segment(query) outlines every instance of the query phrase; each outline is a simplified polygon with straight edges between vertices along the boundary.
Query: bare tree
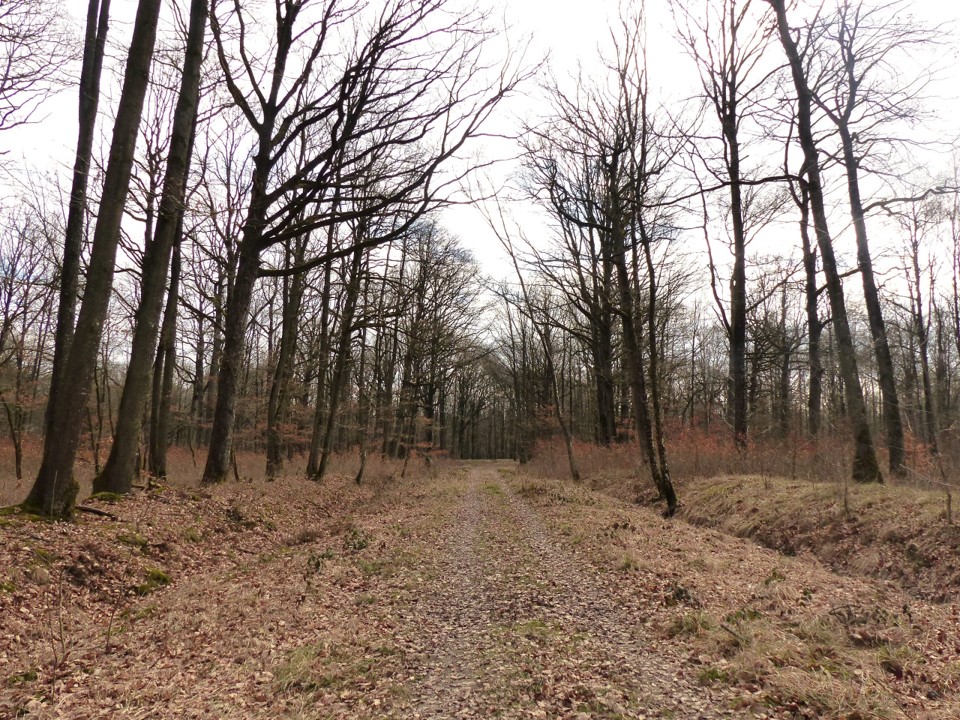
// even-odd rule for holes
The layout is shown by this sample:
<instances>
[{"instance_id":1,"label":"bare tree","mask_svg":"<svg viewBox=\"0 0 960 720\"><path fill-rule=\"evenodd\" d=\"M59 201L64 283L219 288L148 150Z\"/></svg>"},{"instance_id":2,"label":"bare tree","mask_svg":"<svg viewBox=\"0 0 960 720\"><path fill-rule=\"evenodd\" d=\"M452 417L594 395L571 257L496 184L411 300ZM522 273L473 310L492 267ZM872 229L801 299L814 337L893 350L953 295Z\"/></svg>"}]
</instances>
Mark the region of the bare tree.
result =
<instances>
[{"instance_id":1,"label":"bare tree","mask_svg":"<svg viewBox=\"0 0 960 720\"><path fill-rule=\"evenodd\" d=\"M734 259L730 284L730 311L721 315L727 321L730 346L729 356L732 422L735 443L741 448L745 447L747 438L747 305L746 249L748 240L747 215L744 181L749 174L742 161L743 126L759 100L758 90L766 78L762 61L769 43L770 27L755 17L758 3L747 0L724 0L720 3L708 1L696 10L687 3L673 3L680 36L697 65L705 98L720 128L722 172L713 171L716 179L729 188L729 218ZM691 138L692 149L708 167L713 163L702 155L702 138Z\"/></svg>"},{"instance_id":2,"label":"bare tree","mask_svg":"<svg viewBox=\"0 0 960 720\"><path fill-rule=\"evenodd\" d=\"M805 179L831 307L833 325L837 341L839 359L846 397L847 412L851 421L855 444L852 474L856 482L881 482L882 478L871 434L858 371L856 355L848 319L841 278L839 273L827 220L818 147L812 129L813 96L806 76L804 61L792 30L788 24L785 0L767 0L775 14L778 35L788 60L797 100L796 110L798 137L804 159L801 172Z\"/></svg>"},{"instance_id":3,"label":"bare tree","mask_svg":"<svg viewBox=\"0 0 960 720\"><path fill-rule=\"evenodd\" d=\"M604 258L611 263L633 416L642 450L654 484L667 504L667 514L675 512L677 500L670 477L663 434L659 378L655 376L660 350L656 323L651 315L657 302L657 282L651 247L661 229L654 209L663 205L663 179L676 151L655 128L654 111L650 105L642 15L623 17L617 31L611 33L615 56L610 64L609 85L586 86L581 82L570 95L555 86L550 90L555 119L534 130L535 140L528 159L533 186L550 200L547 204L560 217L583 228L591 228L600 235ZM646 279L647 301L641 302L641 276Z\"/></svg>"},{"instance_id":4,"label":"bare tree","mask_svg":"<svg viewBox=\"0 0 960 720\"><path fill-rule=\"evenodd\" d=\"M0 131L31 122L43 101L66 83L65 67L75 54L61 5L43 0L5 0L0 6ZM91 7L96 8L97 0L92 0ZM95 8L92 17L97 18Z\"/></svg>"},{"instance_id":5,"label":"bare tree","mask_svg":"<svg viewBox=\"0 0 960 720\"><path fill-rule=\"evenodd\" d=\"M96 491L129 492L132 486L143 406L148 390L150 371L155 353L171 252L182 226L185 194L200 94L200 71L203 60L204 38L207 21L207 0L192 0L190 18L179 96L174 115L162 194L159 203L156 231L144 254L141 297L135 320L133 341L111 452L103 471L94 482Z\"/></svg>"},{"instance_id":6,"label":"bare tree","mask_svg":"<svg viewBox=\"0 0 960 720\"><path fill-rule=\"evenodd\" d=\"M80 432L80 421L90 389L112 289L116 252L124 206L130 178L137 135L154 49L161 0L141 0L138 8L104 183L103 199L95 228L83 299L63 373L71 381L60 388L45 441L43 461L35 483L26 502L52 516L68 516L72 514L79 487L73 477L73 468Z\"/></svg>"},{"instance_id":7,"label":"bare tree","mask_svg":"<svg viewBox=\"0 0 960 720\"><path fill-rule=\"evenodd\" d=\"M89 0L87 11L79 89L79 129L70 190L68 215L64 235L54 352L52 363L49 397L44 428L48 436L52 431L53 410L58 403L60 385L75 326L82 246L87 208L87 190L99 100L102 68L109 23L110 0Z\"/></svg>"},{"instance_id":8,"label":"bare tree","mask_svg":"<svg viewBox=\"0 0 960 720\"><path fill-rule=\"evenodd\" d=\"M895 375L868 239L865 204L862 197L861 174L880 164L883 151L896 141L890 137L888 127L895 122L915 121L919 116L921 95L930 78L927 72L912 79L901 71L899 61L932 44L937 35L904 19L906 7L899 1L869 7L858 1L842 0L835 13L816 17L809 30L816 47L810 58L811 99L835 127L840 141L839 161L845 172L850 212L857 244L857 257L882 395L890 471L897 475L905 474L903 429Z\"/></svg>"},{"instance_id":9,"label":"bare tree","mask_svg":"<svg viewBox=\"0 0 960 720\"><path fill-rule=\"evenodd\" d=\"M908 204L897 215L898 224L904 233L905 243L904 271L909 295L909 306L912 331L917 341L917 351L915 355L919 361L923 411L922 416L923 437L933 454L939 454L937 411L930 365L930 313L924 309L924 298L923 287L927 268L921 268L924 261L920 255L931 229L938 219L939 208L930 201L919 201ZM934 289L933 269L929 267L930 277L928 301L932 302Z\"/></svg>"},{"instance_id":10,"label":"bare tree","mask_svg":"<svg viewBox=\"0 0 960 720\"><path fill-rule=\"evenodd\" d=\"M228 11L218 5L210 20L218 55L232 99L241 110L254 136L254 165L239 251L237 275L225 317L225 337L210 447L203 481L222 482L228 471L244 340L256 278L261 274L262 251L289 238L371 214L385 214L388 209L404 219L387 234L368 237L360 247L371 247L388 242L441 202L454 178L443 172L520 78L509 61L491 82L484 82L483 48L487 34L477 13L453 14L442 0L393 0L377 11L334 0L314 4L302 0L278 1L271 56L265 65L254 58L263 57L247 32L246 10L236 1ZM350 244L311 256L303 265L273 274L294 274L352 254L357 248ZM309 139L309 160L298 166L282 162L305 134ZM378 195L374 204L349 202L358 189L366 188L371 177L378 178Z\"/></svg>"}]
</instances>

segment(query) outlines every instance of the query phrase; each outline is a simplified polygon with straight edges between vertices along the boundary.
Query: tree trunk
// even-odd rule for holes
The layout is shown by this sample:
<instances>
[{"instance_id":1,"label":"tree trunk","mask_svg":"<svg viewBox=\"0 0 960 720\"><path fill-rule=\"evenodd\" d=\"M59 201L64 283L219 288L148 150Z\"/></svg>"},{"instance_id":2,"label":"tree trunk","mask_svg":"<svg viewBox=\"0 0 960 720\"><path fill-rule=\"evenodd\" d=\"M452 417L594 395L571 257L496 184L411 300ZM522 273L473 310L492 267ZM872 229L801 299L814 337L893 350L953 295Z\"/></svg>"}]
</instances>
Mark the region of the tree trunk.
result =
<instances>
[{"instance_id":1,"label":"tree trunk","mask_svg":"<svg viewBox=\"0 0 960 720\"><path fill-rule=\"evenodd\" d=\"M150 461L152 474L158 478L165 478L167 474L167 451L170 443L169 436L171 405L176 355L175 339L181 268L180 243L173 248L170 285L161 331L154 373L154 392L151 404L152 416Z\"/></svg>"},{"instance_id":2,"label":"tree trunk","mask_svg":"<svg viewBox=\"0 0 960 720\"><path fill-rule=\"evenodd\" d=\"M743 214L738 126L736 88L730 88L730 97L725 98L718 110L727 147L727 169L730 182L731 216L734 250L734 263L730 286L731 293L730 306L730 350L729 363L733 410L732 415L735 446L740 449L746 448L748 427L747 394L747 351L746 334L747 318L745 252L746 241Z\"/></svg>"},{"instance_id":3,"label":"tree trunk","mask_svg":"<svg viewBox=\"0 0 960 720\"><path fill-rule=\"evenodd\" d=\"M192 386L191 409L191 418L193 425L191 443L200 444L203 440L202 424L204 420L203 399L205 380L205 371L204 367L205 357L204 317L202 312L198 312L196 316L197 328L197 337L196 354L194 360L194 374Z\"/></svg>"},{"instance_id":4,"label":"tree trunk","mask_svg":"<svg viewBox=\"0 0 960 720\"><path fill-rule=\"evenodd\" d=\"M79 286L79 276L87 199L87 190L100 91L101 72L108 29L110 0L89 0L80 81L78 142L75 156L59 283L59 300L48 402L45 417L45 434L49 435L52 428L53 412L59 401L60 384L74 331L76 306ZM28 503L40 505L40 494L35 497L32 490Z\"/></svg>"},{"instance_id":5,"label":"tree trunk","mask_svg":"<svg viewBox=\"0 0 960 720\"><path fill-rule=\"evenodd\" d=\"M810 437L815 439L819 436L822 420L822 382L824 371L821 358L820 344L823 327L819 317L818 304L819 294L817 284L816 253L811 244L809 234L809 198L807 192L803 189L800 202L801 216L800 228L802 243L805 278L805 305L808 334L808 360L809 382L807 405L807 430Z\"/></svg>"},{"instance_id":6,"label":"tree trunk","mask_svg":"<svg viewBox=\"0 0 960 720\"><path fill-rule=\"evenodd\" d=\"M356 484L361 484L365 474L367 455L367 440L369 432L370 411L369 392L366 369L367 341L367 323L364 323L361 331L360 346L360 355L358 359L358 444L360 463L355 479ZM362 302L364 307L368 307L370 275L368 268L364 280L363 298Z\"/></svg>"},{"instance_id":7,"label":"tree trunk","mask_svg":"<svg viewBox=\"0 0 960 720\"><path fill-rule=\"evenodd\" d=\"M71 379L59 389L36 486L27 502L40 506L45 513L55 516L68 516L72 514L79 487L73 477L73 466L78 446L81 424L101 341L103 325L111 296L116 253L139 127L154 49L161 0L140 0L106 170L102 199L95 228L86 285L74 335L62 377Z\"/></svg>"},{"instance_id":8,"label":"tree trunk","mask_svg":"<svg viewBox=\"0 0 960 720\"><path fill-rule=\"evenodd\" d=\"M209 370L205 385L205 396L203 400L203 419L204 423L203 434L205 442L209 445L216 402L223 348L223 332L224 312L226 303L227 287L232 288L234 278L226 278L222 274L215 285L214 312L214 318L212 330L211 355Z\"/></svg>"},{"instance_id":9,"label":"tree trunk","mask_svg":"<svg viewBox=\"0 0 960 720\"><path fill-rule=\"evenodd\" d=\"M790 368L793 346L787 332L787 290L785 285L781 290L781 303L779 324L780 356L779 379L778 388L777 419L779 427L779 433L782 438L786 438L790 430L790 411L791 403Z\"/></svg>"},{"instance_id":10,"label":"tree trunk","mask_svg":"<svg viewBox=\"0 0 960 720\"><path fill-rule=\"evenodd\" d=\"M22 441L23 419L23 409L18 396L13 404L7 401L1 392L0 394L0 403L3 404L8 423L10 437L14 449L15 463L15 476L18 481L22 480L23 476L22 469ZM19 390L17 394L19 397Z\"/></svg>"},{"instance_id":11,"label":"tree trunk","mask_svg":"<svg viewBox=\"0 0 960 720\"><path fill-rule=\"evenodd\" d=\"M240 379L246 347L245 339L254 290L260 267L261 244L269 204L268 185L273 159L274 128L276 123L276 107L271 100L264 108L265 115L258 126L258 144L254 159L249 203L243 225L236 275L228 298L224 321L223 347L218 379L217 396L212 422L210 446L202 478L204 484L225 482L231 469L231 458L233 454L233 436ZM281 78L289 50L289 42L278 50L275 68L275 80Z\"/></svg>"},{"instance_id":12,"label":"tree trunk","mask_svg":"<svg viewBox=\"0 0 960 720\"><path fill-rule=\"evenodd\" d=\"M812 131L812 96L804 75L803 64L786 18L785 0L766 0L774 8L780 40L788 59L797 95L798 136L804 156L804 166L817 240L821 255L835 330L841 375L845 391L847 411L852 427L855 446L852 475L856 482L883 482L873 443L859 378L855 350L846 312L842 283L837 266L826 216L817 146Z\"/></svg>"},{"instance_id":13,"label":"tree trunk","mask_svg":"<svg viewBox=\"0 0 960 720\"><path fill-rule=\"evenodd\" d=\"M631 287L631 278L627 268L625 243L622 229L616 220L610 232L611 252L614 266L616 271L620 305L619 310L621 318L627 374L630 388L633 414L640 444L654 484L663 497L667 499L667 494L663 485L658 458L654 446L653 432L649 412L649 403L643 364L642 350L637 335ZM615 208L609 217L616 218L621 214Z\"/></svg>"},{"instance_id":14,"label":"tree trunk","mask_svg":"<svg viewBox=\"0 0 960 720\"><path fill-rule=\"evenodd\" d=\"M144 253L141 298L135 319L134 333L126 378L121 398L117 425L109 458L103 471L94 481L94 490L127 493L132 487L138 439L141 431L141 410L146 399L152 362L156 351L157 338L172 247L180 229L193 137L199 102L200 72L202 63L208 7L207 0L192 0L189 31L180 91L174 115L167 165L154 240Z\"/></svg>"},{"instance_id":15,"label":"tree trunk","mask_svg":"<svg viewBox=\"0 0 960 720\"><path fill-rule=\"evenodd\" d=\"M610 314L608 311L605 316L593 322L593 336L591 340L593 355L597 405L597 443L603 446L608 446L616 439L615 387L613 377L612 325Z\"/></svg>"},{"instance_id":16,"label":"tree trunk","mask_svg":"<svg viewBox=\"0 0 960 720\"><path fill-rule=\"evenodd\" d=\"M288 280L289 286L283 297L282 325L277 364L272 378L267 413L266 452L266 477L274 477L283 470L283 440L278 425L284 421L288 404L288 388L293 369L294 352L299 331L300 311L306 280L305 273L298 273ZM298 240L291 261L293 265L302 264L306 245L305 241Z\"/></svg>"},{"instance_id":17,"label":"tree trunk","mask_svg":"<svg viewBox=\"0 0 960 720\"><path fill-rule=\"evenodd\" d=\"M244 241L241 249L236 278L226 311L224 339L219 371L216 403L211 431L210 445L202 479L203 484L221 483L227 480L232 469L231 458L233 447L233 436L240 377L244 359L245 339L253 293L260 264L258 248L259 228L249 226L252 218L248 218Z\"/></svg>"},{"instance_id":18,"label":"tree trunk","mask_svg":"<svg viewBox=\"0 0 960 720\"><path fill-rule=\"evenodd\" d=\"M877 365L878 379L883 399L883 416L889 453L889 469L894 475L903 476L906 472L903 430L894 369L871 258L857 172L859 164L854 153L853 140L846 124L842 122L838 127L842 143L851 214L856 238L858 265L862 279L865 302Z\"/></svg>"},{"instance_id":19,"label":"tree trunk","mask_svg":"<svg viewBox=\"0 0 960 720\"><path fill-rule=\"evenodd\" d=\"M334 435L339 415L339 406L345 384L350 355L351 338L353 333L353 321L361 286L361 263L364 252L360 249L356 249L351 261L350 272L341 319L340 331L329 392L329 402L323 436L319 461L314 479L319 481L324 478L332 452Z\"/></svg>"},{"instance_id":20,"label":"tree trunk","mask_svg":"<svg viewBox=\"0 0 960 720\"><path fill-rule=\"evenodd\" d=\"M399 357L399 314L397 314L388 341L390 347L386 350L384 370L382 374L383 380L383 386L379 395L378 404L382 417L382 454L389 457L395 457L396 448L393 444L397 412L393 403L396 365ZM403 287L407 267L408 239L405 235L401 241L401 254L398 265L398 274L397 287Z\"/></svg>"},{"instance_id":21,"label":"tree trunk","mask_svg":"<svg viewBox=\"0 0 960 720\"><path fill-rule=\"evenodd\" d=\"M914 326L918 341L923 399L924 436L930 448L931 454L939 454L936 409L931 379L929 356L929 330L924 316L921 286L921 275L919 261L919 247L915 243L911 254L914 290Z\"/></svg>"},{"instance_id":22,"label":"tree trunk","mask_svg":"<svg viewBox=\"0 0 960 720\"><path fill-rule=\"evenodd\" d=\"M650 394L652 402L654 439L657 458L659 464L660 490L667 504L667 515L673 517L677 508L677 497L671 479L664 438L660 392L658 333L656 321L657 275L648 238L644 226L641 221L642 242L648 275L648 305L647 309L649 366L650 378Z\"/></svg>"},{"instance_id":23,"label":"tree trunk","mask_svg":"<svg viewBox=\"0 0 960 720\"><path fill-rule=\"evenodd\" d=\"M310 445L306 470L306 474L308 478L314 477L318 470L321 450L320 443L322 438L323 412L327 405L326 401L327 385L327 371L329 360L331 336L330 319L330 305L332 294L332 260L324 265L324 279L321 294L320 348L317 371L317 378L315 398L315 407ZM333 241L333 232L332 227L327 236L327 252L332 251Z\"/></svg>"}]
</instances>

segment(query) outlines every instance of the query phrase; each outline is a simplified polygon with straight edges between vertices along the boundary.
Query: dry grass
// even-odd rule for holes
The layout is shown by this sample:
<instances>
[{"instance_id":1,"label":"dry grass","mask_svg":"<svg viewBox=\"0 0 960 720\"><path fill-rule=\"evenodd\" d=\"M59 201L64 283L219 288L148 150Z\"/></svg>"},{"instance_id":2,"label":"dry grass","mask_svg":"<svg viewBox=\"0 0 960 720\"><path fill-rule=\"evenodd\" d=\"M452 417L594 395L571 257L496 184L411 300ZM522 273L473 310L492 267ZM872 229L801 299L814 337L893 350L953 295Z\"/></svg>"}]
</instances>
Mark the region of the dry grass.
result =
<instances>
[{"instance_id":1,"label":"dry grass","mask_svg":"<svg viewBox=\"0 0 960 720\"><path fill-rule=\"evenodd\" d=\"M620 580L616 587L628 597L642 588L658 587L663 606L649 608L649 623L660 628L666 642L682 642L690 648L690 660L702 684L731 684L741 689L743 708L761 714L772 708L792 712L797 718L955 718L960 707L960 648L956 644L956 604L932 604L913 598L886 583L838 575L806 556L788 557L729 535L659 518L648 509L563 482L519 477L514 489L537 488L523 496L551 516L558 536ZM759 478L753 486L744 485L743 496L758 495L763 483Z\"/></svg>"},{"instance_id":2,"label":"dry grass","mask_svg":"<svg viewBox=\"0 0 960 720\"><path fill-rule=\"evenodd\" d=\"M955 717L956 705L937 706L940 699L955 696L960 683L960 648L955 641L956 606L935 607L919 603L915 598L955 603L960 595L960 528L954 502L960 496L954 451L936 459L910 438L908 477L895 485L857 485L849 481L850 447L841 434L827 435L816 446L797 437L755 440L744 452L735 451L725 428L710 432L674 427L669 434L668 455L681 503L680 518L737 536L751 538L788 556L811 553L842 574L892 580L915 597L904 597L886 588L813 570L808 561L781 560L740 547L732 557L728 540L718 538L709 548L687 544L688 531L674 524L676 547L672 552L657 551L654 564L635 561L652 555L642 541L619 534L603 551L615 572L666 573L680 579L664 593L668 605L677 607L662 625L667 636L682 637L700 649L696 658L702 683L727 682L745 688L744 707L771 705L796 709L801 718ZM588 485L624 501L653 495L636 445L604 449L578 444L576 460ZM559 489L549 481L568 477L565 457L558 447L540 447L529 467L529 499L544 501ZM582 511L561 523L563 535L591 542ZM688 558L681 569L676 569L674 557Z\"/></svg>"},{"instance_id":3,"label":"dry grass","mask_svg":"<svg viewBox=\"0 0 960 720\"><path fill-rule=\"evenodd\" d=\"M680 500L680 516L692 522L753 539L789 555L808 550L833 567L844 572L893 579L913 593L932 600L955 598L960 594L960 515L955 507L960 495L960 486L944 483L944 479L960 480L960 471L952 471L952 450L936 459L910 439L908 477L884 484L859 485L849 481L849 446L840 435L826 436L816 445L797 438L755 440L744 452L736 452L725 429L715 431L673 427L668 452L672 474ZM575 448L581 474L590 487L627 501L653 500L655 495L638 448L631 444L605 448L581 443ZM525 470L532 478L563 479L569 476L564 452L555 444L542 443Z\"/></svg>"},{"instance_id":4,"label":"dry grass","mask_svg":"<svg viewBox=\"0 0 960 720\"><path fill-rule=\"evenodd\" d=\"M784 616L798 615L797 608L803 608L803 596L796 597L790 589L781 587L758 593L752 600L753 605L765 609L742 608L722 616L715 610L698 610L679 616L668 628L669 634L687 636L702 649L700 679L702 683L731 682L762 696L762 703L806 712L818 718L895 717L900 715L897 699L890 689L891 682L907 677L917 679L924 671L923 657L908 644L911 635L902 629L899 618L882 614L860 620L853 625L829 612L824 617L804 612L799 618L784 622Z\"/></svg>"},{"instance_id":5,"label":"dry grass","mask_svg":"<svg viewBox=\"0 0 960 720\"><path fill-rule=\"evenodd\" d=\"M938 601L960 598L960 524L948 523L946 497L942 492L902 486L817 483L748 476L688 480L680 485L682 504L679 516L692 522L716 528L741 537L749 537L789 555L810 552L835 569L850 573L896 580L904 588L921 597Z\"/></svg>"},{"instance_id":6,"label":"dry grass","mask_svg":"<svg viewBox=\"0 0 960 720\"><path fill-rule=\"evenodd\" d=\"M839 430L827 432L815 443L800 435L752 438L745 450L739 450L734 446L729 429L720 425L707 429L671 423L666 432L667 453L673 479L681 481L693 478L748 475L842 484L850 477L851 446L845 433ZM598 487L629 486L634 482L645 488L649 483L648 474L638 445L634 442L603 448L587 442L575 441L575 454L581 476ZM913 436L907 436L907 477L903 482L915 487L944 491L945 486L960 495L960 438L955 449L946 437L940 458L932 457L924 446ZM530 475L548 478L567 478L569 474L565 451L559 439L539 441L533 458L523 469ZM882 449L880 463L885 464Z\"/></svg>"}]
</instances>

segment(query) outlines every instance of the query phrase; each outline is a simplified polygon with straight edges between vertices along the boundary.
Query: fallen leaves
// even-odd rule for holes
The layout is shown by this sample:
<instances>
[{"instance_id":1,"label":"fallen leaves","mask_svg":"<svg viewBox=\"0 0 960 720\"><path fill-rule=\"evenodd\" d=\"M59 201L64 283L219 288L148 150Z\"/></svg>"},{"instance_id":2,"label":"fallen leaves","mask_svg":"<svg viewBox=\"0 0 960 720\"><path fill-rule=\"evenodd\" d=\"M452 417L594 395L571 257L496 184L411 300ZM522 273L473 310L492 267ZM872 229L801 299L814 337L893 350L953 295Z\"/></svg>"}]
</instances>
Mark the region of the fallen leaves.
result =
<instances>
[{"instance_id":1,"label":"fallen leaves","mask_svg":"<svg viewBox=\"0 0 960 720\"><path fill-rule=\"evenodd\" d=\"M492 462L440 467L433 478L399 480L358 488L345 478L320 485L288 477L272 483L229 484L201 494L190 488L165 488L122 499L90 499L90 505L107 504L117 519L87 513L74 524L34 522L12 516L0 530L0 717L379 718L421 717L596 718L841 717L890 699L891 716L955 718L960 674L957 606L925 604L883 583L838 577L808 557L789 558L716 532L688 526L578 486L526 478Z\"/></svg>"}]
</instances>

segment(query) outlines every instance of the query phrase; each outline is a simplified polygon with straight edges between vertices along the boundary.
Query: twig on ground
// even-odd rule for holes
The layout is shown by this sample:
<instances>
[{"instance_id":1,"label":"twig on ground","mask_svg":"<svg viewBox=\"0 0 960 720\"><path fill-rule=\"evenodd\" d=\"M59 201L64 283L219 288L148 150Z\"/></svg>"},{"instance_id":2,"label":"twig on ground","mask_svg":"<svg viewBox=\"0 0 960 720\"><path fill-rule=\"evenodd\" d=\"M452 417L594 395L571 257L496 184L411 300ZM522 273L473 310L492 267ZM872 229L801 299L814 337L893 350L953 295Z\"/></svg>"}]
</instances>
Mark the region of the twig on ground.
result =
<instances>
[{"instance_id":1,"label":"twig on ground","mask_svg":"<svg viewBox=\"0 0 960 720\"><path fill-rule=\"evenodd\" d=\"M107 511L83 505L77 505L76 510L103 517L106 517L115 521L119 520L118 516Z\"/></svg>"},{"instance_id":2,"label":"twig on ground","mask_svg":"<svg viewBox=\"0 0 960 720\"><path fill-rule=\"evenodd\" d=\"M318 509L325 515L329 518L333 518L333 516L329 510L321 504L311 500L307 499L306 502L312 506Z\"/></svg>"}]
</instances>

